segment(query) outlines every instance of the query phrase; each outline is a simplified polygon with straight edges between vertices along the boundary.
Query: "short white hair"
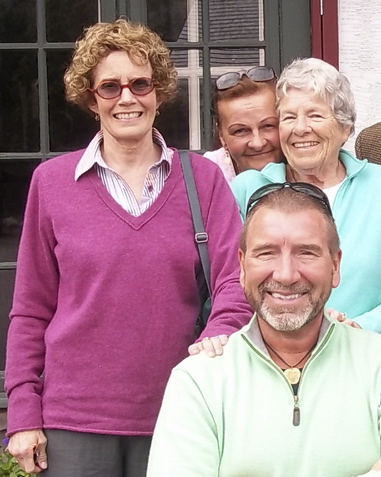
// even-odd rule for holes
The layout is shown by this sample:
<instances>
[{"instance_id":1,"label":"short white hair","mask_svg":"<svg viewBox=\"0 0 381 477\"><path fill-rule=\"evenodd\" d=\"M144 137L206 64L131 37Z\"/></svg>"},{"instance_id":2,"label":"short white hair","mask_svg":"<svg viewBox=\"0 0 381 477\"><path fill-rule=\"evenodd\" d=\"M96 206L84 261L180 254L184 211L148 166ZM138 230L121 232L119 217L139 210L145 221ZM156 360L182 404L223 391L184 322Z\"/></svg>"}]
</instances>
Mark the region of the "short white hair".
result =
<instances>
[{"instance_id":1,"label":"short white hair","mask_svg":"<svg viewBox=\"0 0 381 477\"><path fill-rule=\"evenodd\" d=\"M328 104L332 111L335 118L342 126L350 128L350 134L354 134L354 126L356 119L355 103L349 80L333 66L323 60L315 58L306 58L302 59L297 59L284 68L277 83L276 93L277 99L277 110L282 99L286 94L288 90L292 88L299 89L305 91L312 91Z\"/></svg>"}]
</instances>

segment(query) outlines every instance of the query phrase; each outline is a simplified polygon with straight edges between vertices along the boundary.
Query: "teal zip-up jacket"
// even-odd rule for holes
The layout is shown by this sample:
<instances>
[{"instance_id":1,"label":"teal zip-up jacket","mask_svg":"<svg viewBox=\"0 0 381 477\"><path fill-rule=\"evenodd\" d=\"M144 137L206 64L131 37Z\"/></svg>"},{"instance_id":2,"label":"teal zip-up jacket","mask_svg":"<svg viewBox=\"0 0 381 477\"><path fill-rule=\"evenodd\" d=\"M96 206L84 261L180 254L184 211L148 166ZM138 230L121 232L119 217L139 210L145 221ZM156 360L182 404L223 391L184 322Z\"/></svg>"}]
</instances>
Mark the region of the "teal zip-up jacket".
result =
<instances>
[{"instance_id":1,"label":"teal zip-up jacket","mask_svg":"<svg viewBox=\"0 0 381 477\"><path fill-rule=\"evenodd\" d=\"M341 265L341 281L339 287L333 290L327 306L346 313L347 317L355 321L363 328L381 333L381 166L358 160L348 152L342 149L339 156L346 169L347 176L339 188L333 204L332 209L339 235L343 254ZM243 172L236 177L231 184L232 189L240 208L241 216L245 216L247 203L252 193L262 186L270 183L285 182L286 178L286 166L282 163L270 163L261 171L251 170Z\"/></svg>"},{"instance_id":2,"label":"teal zip-up jacket","mask_svg":"<svg viewBox=\"0 0 381 477\"><path fill-rule=\"evenodd\" d=\"M380 422L381 418L381 336L324 319L318 343L303 370L297 397L293 392L281 369L271 360L261 338L256 318L250 324L231 336L222 356L211 359L203 353L187 358L172 371L154 434L147 477L351 477L367 472L381 456ZM295 416L299 412L300 424L295 426Z\"/></svg>"}]
</instances>

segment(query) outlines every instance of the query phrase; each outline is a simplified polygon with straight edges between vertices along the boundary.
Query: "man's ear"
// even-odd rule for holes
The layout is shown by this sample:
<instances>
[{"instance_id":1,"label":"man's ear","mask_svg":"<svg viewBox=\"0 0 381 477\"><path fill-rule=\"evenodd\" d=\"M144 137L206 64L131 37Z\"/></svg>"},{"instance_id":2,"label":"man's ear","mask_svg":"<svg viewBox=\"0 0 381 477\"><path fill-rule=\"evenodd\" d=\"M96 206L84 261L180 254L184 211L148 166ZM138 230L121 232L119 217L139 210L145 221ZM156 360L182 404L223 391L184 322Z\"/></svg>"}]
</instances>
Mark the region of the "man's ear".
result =
<instances>
[{"instance_id":1,"label":"man's ear","mask_svg":"<svg viewBox=\"0 0 381 477\"><path fill-rule=\"evenodd\" d=\"M244 261L245 255L244 253L240 248L238 252L238 256L240 267L240 277L239 277L242 288L244 288L245 282L245 278Z\"/></svg>"},{"instance_id":2,"label":"man's ear","mask_svg":"<svg viewBox=\"0 0 381 477\"><path fill-rule=\"evenodd\" d=\"M333 264L332 283L332 288L336 288L339 286L340 280L340 266L342 255L342 251L338 250L334 255L332 259Z\"/></svg>"}]
</instances>

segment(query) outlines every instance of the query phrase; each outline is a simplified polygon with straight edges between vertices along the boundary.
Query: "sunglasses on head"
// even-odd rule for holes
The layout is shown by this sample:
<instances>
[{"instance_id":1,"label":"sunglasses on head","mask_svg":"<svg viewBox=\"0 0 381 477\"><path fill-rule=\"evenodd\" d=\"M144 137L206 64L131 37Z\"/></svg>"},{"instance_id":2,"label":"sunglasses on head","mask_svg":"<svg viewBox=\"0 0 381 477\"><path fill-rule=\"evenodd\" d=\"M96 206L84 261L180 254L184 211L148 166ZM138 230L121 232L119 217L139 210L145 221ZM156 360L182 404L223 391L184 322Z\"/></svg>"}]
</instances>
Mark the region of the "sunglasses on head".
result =
<instances>
[{"instance_id":1,"label":"sunglasses on head","mask_svg":"<svg viewBox=\"0 0 381 477\"><path fill-rule=\"evenodd\" d=\"M254 192L250 197L247 206L246 213L246 217L254 205L254 204L264 197L274 192L288 187L297 192L303 193L313 198L318 200L323 203L326 208L331 216L333 217L332 211L327 197L325 193L321 189L311 184L302 182L298 182L292 183L287 182L283 183L275 183L266 185L261 187Z\"/></svg>"},{"instance_id":2,"label":"sunglasses on head","mask_svg":"<svg viewBox=\"0 0 381 477\"><path fill-rule=\"evenodd\" d=\"M132 79L129 83L123 84L116 80L108 80L101 82L96 88L88 90L105 99L114 99L120 96L124 88L128 88L132 94L139 96L143 96L148 94L153 91L155 86L153 81L151 78L143 77Z\"/></svg>"},{"instance_id":3,"label":"sunglasses on head","mask_svg":"<svg viewBox=\"0 0 381 477\"><path fill-rule=\"evenodd\" d=\"M258 82L264 82L273 80L278 78L272 68L265 66L254 66L248 70L244 70L237 72L231 72L225 73L218 77L215 83L217 90L223 90L228 89L236 85L241 80L243 75L245 75L252 80Z\"/></svg>"}]
</instances>

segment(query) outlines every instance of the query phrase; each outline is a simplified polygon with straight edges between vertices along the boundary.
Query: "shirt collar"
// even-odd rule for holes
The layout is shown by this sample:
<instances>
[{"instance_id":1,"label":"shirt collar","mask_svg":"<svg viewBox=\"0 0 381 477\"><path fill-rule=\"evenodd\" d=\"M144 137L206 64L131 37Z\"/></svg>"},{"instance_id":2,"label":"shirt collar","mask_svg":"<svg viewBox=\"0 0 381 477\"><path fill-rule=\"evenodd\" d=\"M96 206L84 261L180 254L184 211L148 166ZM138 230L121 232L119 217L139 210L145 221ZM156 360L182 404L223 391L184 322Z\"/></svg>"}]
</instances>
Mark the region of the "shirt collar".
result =
<instances>
[{"instance_id":1,"label":"shirt collar","mask_svg":"<svg viewBox=\"0 0 381 477\"><path fill-rule=\"evenodd\" d=\"M250 322L242 329L241 334L246 336L251 342L253 344L263 352L269 354L263 340L261 332L258 323L258 318L256 313L254 315ZM319 333L318 342L319 346L323 339L331 328L336 326L338 322L335 320L331 319L324 315L322 321Z\"/></svg>"},{"instance_id":2,"label":"shirt collar","mask_svg":"<svg viewBox=\"0 0 381 477\"><path fill-rule=\"evenodd\" d=\"M103 132L101 129L91 141L85 151L77 165L74 178L76 182L83 174L87 172L96 164L105 168L109 168L102 157L100 147L103 141ZM155 163L155 166L159 166L165 162L169 167L169 171L172 164L172 160L174 152L168 148L164 139L157 129L153 128L152 133L154 143L158 145L161 149L161 156L158 162Z\"/></svg>"}]
</instances>

